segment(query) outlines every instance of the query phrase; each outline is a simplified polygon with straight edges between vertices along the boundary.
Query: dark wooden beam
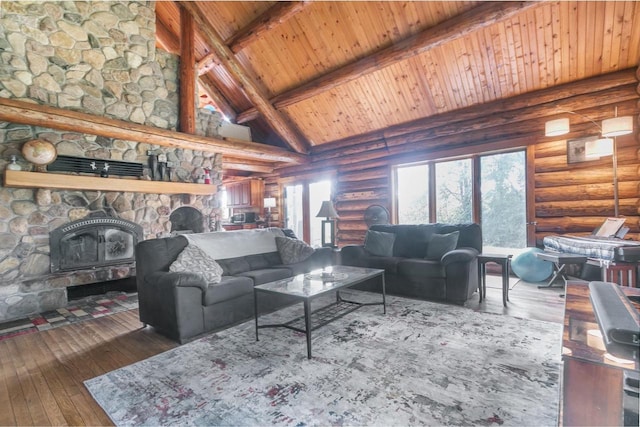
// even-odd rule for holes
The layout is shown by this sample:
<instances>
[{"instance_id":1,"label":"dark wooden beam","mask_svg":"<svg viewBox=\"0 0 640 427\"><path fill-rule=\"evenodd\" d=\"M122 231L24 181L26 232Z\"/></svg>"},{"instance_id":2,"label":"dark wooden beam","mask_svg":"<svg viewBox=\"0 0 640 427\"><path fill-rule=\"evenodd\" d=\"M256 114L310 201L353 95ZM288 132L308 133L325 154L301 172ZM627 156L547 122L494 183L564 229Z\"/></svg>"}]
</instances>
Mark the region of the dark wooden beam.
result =
<instances>
[{"instance_id":1,"label":"dark wooden beam","mask_svg":"<svg viewBox=\"0 0 640 427\"><path fill-rule=\"evenodd\" d=\"M204 137L167 130L80 112L35 104L28 102L0 97L0 121L38 126L53 129L62 130L138 142L178 148L220 153L240 158L246 158L272 162L303 163L309 162L307 156L276 147L252 142Z\"/></svg>"},{"instance_id":2,"label":"dark wooden beam","mask_svg":"<svg viewBox=\"0 0 640 427\"><path fill-rule=\"evenodd\" d=\"M261 37L267 32L282 24L304 9L310 2L308 1L279 1L241 30L226 41L225 44L230 48L232 52L237 53Z\"/></svg>"},{"instance_id":3,"label":"dark wooden beam","mask_svg":"<svg viewBox=\"0 0 640 427\"><path fill-rule=\"evenodd\" d=\"M307 145L293 127L273 106L268 100L266 96L249 75L242 65L235 58L233 53L218 34L202 16L196 2L182 2L181 4L191 15L199 28L200 32L219 59L221 64L236 81L273 129L283 140L289 146L298 153L304 153L308 152Z\"/></svg>"},{"instance_id":4,"label":"dark wooden beam","mask_svg":"<svg viewBox=\"0 0 640 427\"><path fill-rule=\"evenodd\" d=\"M373 72L405 60L452 41L497 23L508 19L531 8L538 6L538 2L486 2L477 7L436 25L426 30L368 56L323 75L305 84L278 95L269 101L277 108L282 108L302 101ZM238 123L243 123L255 119L258 113L257 109L250 109L238 114Z\"/></svg>"},{"instance_id":5,"label":"dark wooden beam","mask_svg":"<svg viewBox=\"0 0 640 427\"><path fill-rule=\"evenodd\" d=\"M194 22L190 14L182 7L180 7L180 50L179 73L180 82L179 97L179 127L182 132L192 134L196 134L196 81L195 58L195 35Z\"/></svg>"},{"instance_id":6,"label":"dark wooden beam","mask_svg":"<svg viewBox=\"0 0 640 427\"><path fill-rule=\"evenodd\" d=\"M211 99L219 111L232 122L236 121L237 114L233 108L229 104L223 94L219 91L215 85L208 76L204 75L199 78L198 80L200 87Z\"/></svg>"}]
</instances>

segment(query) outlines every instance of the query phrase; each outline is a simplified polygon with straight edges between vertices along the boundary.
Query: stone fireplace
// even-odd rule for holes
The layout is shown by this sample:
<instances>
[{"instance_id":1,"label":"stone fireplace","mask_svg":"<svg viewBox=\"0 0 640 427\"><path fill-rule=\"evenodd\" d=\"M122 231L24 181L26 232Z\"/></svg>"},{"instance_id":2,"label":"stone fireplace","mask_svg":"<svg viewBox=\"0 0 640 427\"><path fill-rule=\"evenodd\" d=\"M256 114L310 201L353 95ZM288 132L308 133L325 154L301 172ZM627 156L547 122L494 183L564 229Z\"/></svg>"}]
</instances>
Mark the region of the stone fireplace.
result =
<instances>
[{"instance_id":1,"label":"stone fireplace","mask_svg":"<svg viewBox=\"0 0 640 427\"><path fill-rule=\"evenodd\" d=\"M143 230L140 225L123 219L106 217L81 219L50 231L50 246L51 272L68 271L79 269L94 268L131 262L135 260L134 246L143 238Z\"/></svg>"}]
</instances>

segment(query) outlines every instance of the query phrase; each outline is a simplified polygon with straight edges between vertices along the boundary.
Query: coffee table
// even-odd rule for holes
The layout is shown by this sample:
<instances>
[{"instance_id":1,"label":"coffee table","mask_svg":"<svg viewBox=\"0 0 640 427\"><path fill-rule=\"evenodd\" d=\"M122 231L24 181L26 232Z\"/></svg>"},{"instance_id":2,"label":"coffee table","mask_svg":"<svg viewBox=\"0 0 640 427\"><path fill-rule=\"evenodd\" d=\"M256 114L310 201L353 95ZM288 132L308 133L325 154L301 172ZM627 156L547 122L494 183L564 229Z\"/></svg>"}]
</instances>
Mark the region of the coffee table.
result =
<instances>
[{"instance_id":1,"label":"coffee table","mask_svg":"<svg viewBox=\"0 0 640 427\"><path fill-rule=\"evenodd\" d=\"M256 336L256 341L259 341L258 330L264 328L282 327L305 333L307 344L307 355L310 360L312 356L311 347L311 332L363 306L372 305L383 305L383 314L386 314L386 302L384 270L345 266L334 266L285 279L254 286L254 301ZM262 293L267 293L283 295L295 298L302 302L304 306L304 325L300 325L302 317L282 324L269 324L259 325L258 295ZM382 279L382 302L359 302L343 299L340 294L341 289L347 288L378 276ZM311 300L332 292L336 292L336 302L315 310L311 312ZM312 320L316 320L316 324L312 326Z\"/></svg>"}]
</instances>

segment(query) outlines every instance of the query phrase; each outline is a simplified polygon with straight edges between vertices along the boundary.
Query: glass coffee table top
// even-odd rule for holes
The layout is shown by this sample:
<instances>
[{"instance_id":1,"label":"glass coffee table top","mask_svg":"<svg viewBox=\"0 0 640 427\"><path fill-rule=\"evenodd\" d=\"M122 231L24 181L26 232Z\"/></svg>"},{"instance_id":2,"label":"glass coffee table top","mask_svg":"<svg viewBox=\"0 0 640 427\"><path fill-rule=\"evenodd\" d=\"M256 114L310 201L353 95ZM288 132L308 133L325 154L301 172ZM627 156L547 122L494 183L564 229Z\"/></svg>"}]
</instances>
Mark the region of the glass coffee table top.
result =
<instances>
[{"instance_id":1,"label":"glass coffee table top","mask_svg":"<svg viewBox=\"0 0 640 427\"><path fill-rule=\"evenodd\" d=\"M289 278L263 284L255 286L255 289L260 291L304 297L311 297L316 296L355 284L381 274L385 270L345 266L333 266L311 271L310 273L302 274Z\"/></svg>"}]
</instances>

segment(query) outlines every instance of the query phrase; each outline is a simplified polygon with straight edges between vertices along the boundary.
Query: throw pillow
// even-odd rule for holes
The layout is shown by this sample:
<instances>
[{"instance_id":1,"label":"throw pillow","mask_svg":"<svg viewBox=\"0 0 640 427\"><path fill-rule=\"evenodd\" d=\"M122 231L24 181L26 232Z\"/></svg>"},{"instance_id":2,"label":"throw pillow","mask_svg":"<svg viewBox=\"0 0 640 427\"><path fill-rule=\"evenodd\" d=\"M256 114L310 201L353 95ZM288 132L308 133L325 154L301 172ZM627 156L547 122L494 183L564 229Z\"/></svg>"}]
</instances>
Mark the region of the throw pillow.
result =
<instances>
[{"instance_id":1,"label":"throw pillow","mask_svg":"<svg viewBox=\"0 0 640 427\"><path fill-rule=\"evenodd\" d=\"M381 232L368 230L365 239L364 249L372 255L389 257L393 255L393 249L396 236L394 233Z\"/></svg>"},{"instance_id":2,"label":"throw pillow","mask_svg":"<svg viewBox=\"0 0 640 427\"><path fill-rule=\"evenodd\" d=\"M209 283L221 283L223 271L222 268L215 260L205 253L202 249L195 245L188 244L178 256L176 260L172 263L169 269L172 272L189 272L199 274Z\"/></svg>"},{"instance_id":3,"label":"throw pillow","mask_svg":"<svg viewBox=\"0 0 640 427\"><path fill-rule=\"evenodd\" d=\"M294 264L303 261L312 255L316 251L304 241L303 241L287 237L276 237L276 245L283 264Z\"/></svg>"},{"instance_id":4,"label":"throw pillow","mask_svg":"<svg viewBox=\"0 0 640 427\"><path fill-rule=\"evenodd\" d=\"M455 231L447 234L434 234L430 237L427 249L426 259L441 259L444 254L455 249L457 246L459 235L459 231Z\"/></svg>"}]
</instances>

